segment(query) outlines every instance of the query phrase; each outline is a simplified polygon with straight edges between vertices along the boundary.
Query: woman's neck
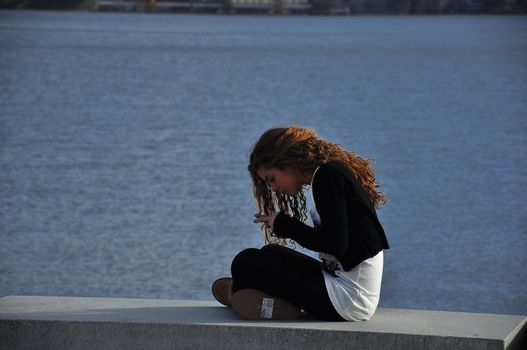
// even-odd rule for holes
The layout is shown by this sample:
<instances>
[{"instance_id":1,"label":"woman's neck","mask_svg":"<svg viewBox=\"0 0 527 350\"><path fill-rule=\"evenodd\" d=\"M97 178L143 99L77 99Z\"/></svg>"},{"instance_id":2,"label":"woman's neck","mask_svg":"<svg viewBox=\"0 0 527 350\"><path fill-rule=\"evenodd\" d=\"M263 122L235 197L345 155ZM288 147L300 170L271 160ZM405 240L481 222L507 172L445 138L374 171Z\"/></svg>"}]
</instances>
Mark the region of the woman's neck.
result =
<instances>
[{"instance_id":1,"label":"woman's neck","mask_svg":"<svg viewBox=\"0 0 527 350\"><path fill-rule=\"evenodd\" d=\"M300 178L303 185L311 185L313 177L315 172L310 172L312 171L300 174Z\"/></svg>"}]
</instances>

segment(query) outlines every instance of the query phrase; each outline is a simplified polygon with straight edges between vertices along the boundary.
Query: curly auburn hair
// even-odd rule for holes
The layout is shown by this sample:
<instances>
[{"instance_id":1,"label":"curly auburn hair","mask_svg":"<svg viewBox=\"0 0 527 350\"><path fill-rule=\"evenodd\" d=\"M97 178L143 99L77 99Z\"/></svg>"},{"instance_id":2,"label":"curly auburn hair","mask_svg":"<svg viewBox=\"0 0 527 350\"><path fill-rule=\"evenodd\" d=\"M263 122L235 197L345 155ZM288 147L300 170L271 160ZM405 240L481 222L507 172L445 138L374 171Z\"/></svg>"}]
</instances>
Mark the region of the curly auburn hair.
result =
<instances>
[{"instance_id":1,"label":"curly auburn hair","mask_svg":"<svg viewBox=\"0 0 527 350\"><path fill-rule=\"evenodd\" d=\"M264 132L252 149L248 168L252 181L252 188L254 197L257 203L259 212L265 215L270 215L277 210L285 212L304 223L307 218L306 198L302 189L293 196L282 193L273 193L264 180L260 178L257 172L260 168L276 168L282 170L287 169L299 175L312 174L321 165L332 160L336 160L346 165L358 180L376 208L385 203L386 195L378 190L380 186L376 183L372 159L359 157L355 152L346 150L341 146L322 139L313 129L293 125L289 127L275 127ZM289 241L276 237L268 226L263 225L262 230L267 243L277 243L287 245Z\"/></svg>"}]
</instances>

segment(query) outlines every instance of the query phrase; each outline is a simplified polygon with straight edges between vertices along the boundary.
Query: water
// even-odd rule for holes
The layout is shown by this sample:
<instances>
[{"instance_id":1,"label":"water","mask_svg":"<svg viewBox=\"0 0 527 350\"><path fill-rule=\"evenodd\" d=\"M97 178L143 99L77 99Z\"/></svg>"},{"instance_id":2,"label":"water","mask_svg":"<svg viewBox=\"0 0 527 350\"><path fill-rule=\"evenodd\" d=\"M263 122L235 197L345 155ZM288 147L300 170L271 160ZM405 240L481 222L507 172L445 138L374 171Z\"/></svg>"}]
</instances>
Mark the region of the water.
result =
<instances>
[{"instance_id":1,"label":"water","mask_svg":"<svg viewBox=\"0 0 527 350\"><path fill-rule=\"evenodd\" d=\"M390 201L379 212L392 247L386 254L381 306L527 315L527 246L526 211L527 147L527 21L525 16L305 17L179 15L1 11L0 20L0 294L211 299L210 284L217 277L228 274L231 257L243 248L264 243L251 217L255 211L246 170L248 151L261 133L271 126L295 123L316 128L322 136L376 160L377 174Z\"/></svg>"}]
</instances>

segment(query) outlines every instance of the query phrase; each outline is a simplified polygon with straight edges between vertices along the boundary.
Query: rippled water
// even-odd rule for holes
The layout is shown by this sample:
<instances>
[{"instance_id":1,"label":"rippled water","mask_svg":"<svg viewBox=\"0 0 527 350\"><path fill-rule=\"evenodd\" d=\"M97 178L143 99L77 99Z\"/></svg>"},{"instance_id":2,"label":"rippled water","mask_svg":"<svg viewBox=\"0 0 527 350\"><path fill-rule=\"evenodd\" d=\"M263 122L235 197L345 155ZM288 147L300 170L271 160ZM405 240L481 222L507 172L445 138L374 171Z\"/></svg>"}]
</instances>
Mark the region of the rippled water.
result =
<instances>
[{"instance_id":1,"label":"rippled water","mask_svg":"<svg viewBox=\"0 0 527 350\"><path fill-rule=\"evenodd\" d=\"M251 219L255 207L250 195L246 165L250 145L270 126L295 123L316 128L322 136L376 159L377 175L391 200L379 212L392 247L386 254L381 306L517 314L527 314L525 287L527 280L526 178L527 124L527 25L526 16L365 16L355 17L159 15L99 13L1 11L0 16L0 294L25 294L198 299L212 299L209 289L212 279L228 274L231 257L242 248L264 243Z\"/></svg>"}]
</instances>

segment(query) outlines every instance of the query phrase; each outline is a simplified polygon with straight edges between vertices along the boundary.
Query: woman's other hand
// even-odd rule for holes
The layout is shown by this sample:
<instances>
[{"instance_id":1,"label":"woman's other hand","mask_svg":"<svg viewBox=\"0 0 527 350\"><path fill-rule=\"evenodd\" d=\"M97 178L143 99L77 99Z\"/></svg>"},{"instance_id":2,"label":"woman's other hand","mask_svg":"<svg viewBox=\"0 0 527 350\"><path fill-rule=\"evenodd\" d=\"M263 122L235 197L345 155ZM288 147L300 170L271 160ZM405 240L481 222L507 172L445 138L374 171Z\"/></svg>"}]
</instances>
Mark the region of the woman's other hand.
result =
<instances>
[{"instance_id":1,"label":"woman's other hand","mask_svg":"<svg viewBox=\"0 0 527 350\"><path fill-rule=\"evenodd\" d=\"M256 219L252 222L257 223L262 223L272 229L273 229L273 227L274 221L279 212L276 212L270 215L255 214Z\"/></svg>"}]
</instances>

